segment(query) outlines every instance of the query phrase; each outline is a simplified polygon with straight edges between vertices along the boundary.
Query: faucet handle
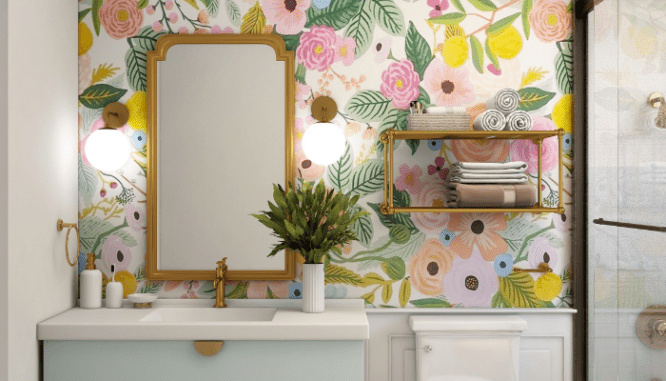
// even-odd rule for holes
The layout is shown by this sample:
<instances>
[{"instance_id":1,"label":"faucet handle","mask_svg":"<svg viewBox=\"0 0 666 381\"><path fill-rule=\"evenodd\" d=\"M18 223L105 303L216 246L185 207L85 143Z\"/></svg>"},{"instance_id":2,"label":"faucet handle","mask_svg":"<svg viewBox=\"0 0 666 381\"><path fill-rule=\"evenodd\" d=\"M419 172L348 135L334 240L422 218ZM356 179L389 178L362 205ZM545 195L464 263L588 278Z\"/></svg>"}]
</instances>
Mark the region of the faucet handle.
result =
<instances>
[{"instance_id":1,"label":"faucet handle","mask_svg":"<svg viewBox=\"0 0 666 381\"><path fill-rule=\"evenodd\" d=\"M222 260L217 262L218 267L222 267L227 265L226 264L227 257L224 257Z\"/></svg>"}]
</instances>

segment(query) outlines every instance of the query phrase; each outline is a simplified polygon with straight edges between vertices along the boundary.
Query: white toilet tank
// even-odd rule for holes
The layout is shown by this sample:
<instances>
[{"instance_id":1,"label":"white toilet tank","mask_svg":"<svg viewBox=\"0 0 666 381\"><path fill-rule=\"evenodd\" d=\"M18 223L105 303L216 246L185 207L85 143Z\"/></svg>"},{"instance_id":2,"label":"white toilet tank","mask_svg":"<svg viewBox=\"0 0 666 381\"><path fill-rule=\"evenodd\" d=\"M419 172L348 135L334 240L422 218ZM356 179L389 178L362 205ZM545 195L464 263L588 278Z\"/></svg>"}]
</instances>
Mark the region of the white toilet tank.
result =
<instances>
[{"instance_id":1,"label":"white toilet tank","mask_svg":"<svg viewBox=\"0 0 666 381\"><path fill-rule=\"evenodd\" d=\"M416 335L416 364L418 381L518 381L520 337L522 331L527 330L527 322L518 316L476 315L440 315L436 316L422 315L413 315L409 317L409 325Z\"/></svg>"}]
</instances>

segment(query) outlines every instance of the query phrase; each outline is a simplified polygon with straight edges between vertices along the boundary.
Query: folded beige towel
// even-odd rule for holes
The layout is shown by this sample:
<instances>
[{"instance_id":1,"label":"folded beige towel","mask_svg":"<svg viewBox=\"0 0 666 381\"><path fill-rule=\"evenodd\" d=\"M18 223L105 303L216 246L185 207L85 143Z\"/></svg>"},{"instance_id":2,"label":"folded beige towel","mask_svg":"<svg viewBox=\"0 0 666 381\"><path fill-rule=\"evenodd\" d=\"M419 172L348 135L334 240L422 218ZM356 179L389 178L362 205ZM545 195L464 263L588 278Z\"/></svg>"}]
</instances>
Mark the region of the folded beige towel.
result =
<instances>
[{"instance_id":1,"label":"folded beige towel","mask_svg":"<svg viewBox=\"0 0 666 381\"><path fill-rule=\"evenodd\" d=\"M533 185L529 184L513 184L509 185L491 184L470 184L450 183L448 186L449 191L448 196L448 206L452 208L472 208L495 207L533 207L536 203L536 191Z\"/></svg>"}]
</instances>

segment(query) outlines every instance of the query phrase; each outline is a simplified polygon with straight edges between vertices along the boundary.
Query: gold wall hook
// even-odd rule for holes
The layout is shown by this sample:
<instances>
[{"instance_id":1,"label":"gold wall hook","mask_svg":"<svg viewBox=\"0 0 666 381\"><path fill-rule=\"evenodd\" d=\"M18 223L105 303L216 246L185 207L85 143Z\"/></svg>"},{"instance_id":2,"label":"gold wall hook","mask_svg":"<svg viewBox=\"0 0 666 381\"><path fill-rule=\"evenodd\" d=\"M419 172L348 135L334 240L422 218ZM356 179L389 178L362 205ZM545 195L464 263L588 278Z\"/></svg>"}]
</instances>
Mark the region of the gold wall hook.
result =
<instances>
[{"instance_id":1,"label":"gold wall hook","mask_svg":"<svg viewBox=\"0 0 666 381\"><path fill-rule=\"evenodd\" d=\"M662 104L664 101L664 95L660 93L656 92L651 94L650 94L648 98L648 103L651 107L656 108L660 108Z\"/></svg>"},{"instance_id":2,"label":"gold wall hook","mask_svg":"<svg viewBox=\"0 0 666 381\"><path fill-rule=\"evenodd\" d=\"M553 271L549 266L547 263L540 263L537 269L525 269L513 267L513 271L518 272L531 272L544 273L548 273Z\"/></svg>"},{"instance_id":3,"label":"gold wall hook","mask_svg":"<svg viewBox=\"0 0 666 381\"><path fill-rule=\"evenodd\" d=\"M77 263L80 250L81 247L80 242L80 238L77 223L64 223L62 219L57 219L57 231L61 231L65 228L67 228L66 241L65 247L67 263L73 268ZM72 228L76 231L77 239L77 247L76 256L74 262L70 261L70 256L68 250L68 245L69 235Z\"/></svg>"},{"instance_id":4,"label":"gold wall hook","mask_svg":"<svg viewBox=\"0 0 666 381\"><path fill-rule=\"evenodd\" d=\"M194 341L194 346L197 351L201 354L205 356L212 356L218 353L221 349L225 341Z\"/></svg>"}]
</instances>

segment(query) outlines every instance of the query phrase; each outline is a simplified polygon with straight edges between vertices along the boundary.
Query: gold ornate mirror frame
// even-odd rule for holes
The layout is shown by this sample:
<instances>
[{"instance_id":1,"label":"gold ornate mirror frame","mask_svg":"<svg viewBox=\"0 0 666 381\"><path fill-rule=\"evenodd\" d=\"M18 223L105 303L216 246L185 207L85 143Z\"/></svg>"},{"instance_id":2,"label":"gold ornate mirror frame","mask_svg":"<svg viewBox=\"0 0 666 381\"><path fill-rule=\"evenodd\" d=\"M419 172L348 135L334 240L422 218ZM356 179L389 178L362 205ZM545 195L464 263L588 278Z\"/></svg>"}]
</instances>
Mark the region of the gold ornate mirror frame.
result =
<instances>
[{"instance_id":1,"label":"gold ornate mirror frame","mask_svg":"<svg viewBox=\"0 0 666 381\"><path fill-rule=\"evenodd\" d=\"M158 197L157 193L158 127L157 92L158 88L157 77L158 62L166 59L169 48L181 44L258 44L271 46L276 54L276 61L285 61L285 188L295 180L294 153L295 83L294 79L295 67L294 51L287 51L283 39L277 35L255 34L193 35L182 35L168 34L160 37L156 44L155 50L147 52L147 196L147 235L146 270L148 280L215 280L215 271L213 263L210 270L158 270L157 235L157 214ZM293 252L285 251L285 270L227 271L227 280L293 280L295 276L295 256ZM225 255L220 252L220 258Z\"/></svg>"}]
</instances>

